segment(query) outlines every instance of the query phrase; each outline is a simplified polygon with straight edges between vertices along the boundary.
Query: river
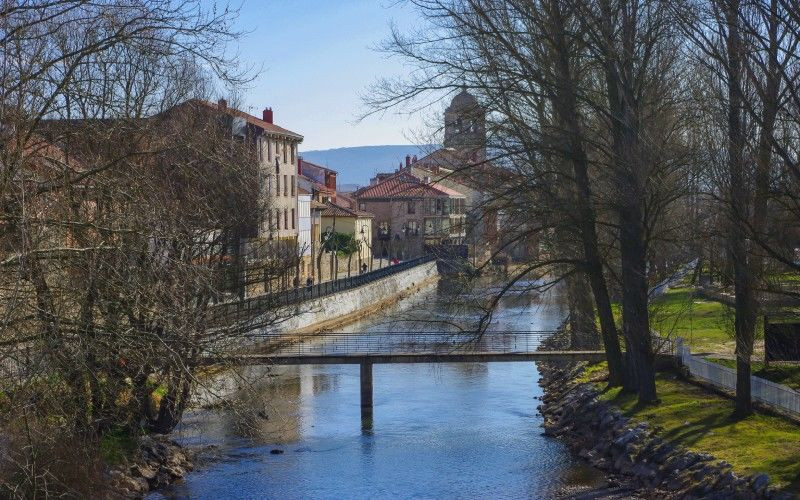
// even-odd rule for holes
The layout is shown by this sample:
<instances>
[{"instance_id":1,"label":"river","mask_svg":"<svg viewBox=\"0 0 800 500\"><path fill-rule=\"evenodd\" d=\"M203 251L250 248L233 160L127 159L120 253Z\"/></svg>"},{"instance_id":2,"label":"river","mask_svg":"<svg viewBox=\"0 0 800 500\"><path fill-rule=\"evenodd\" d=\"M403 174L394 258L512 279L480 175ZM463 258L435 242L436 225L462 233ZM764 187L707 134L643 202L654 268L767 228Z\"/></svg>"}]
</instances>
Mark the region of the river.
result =
<instances>
[{"instance_id":1,"label":"river","mask_svg":"<svg viewBox=\"0 0 800 500\"><path fill-rule=\"evenodd\" d=\"M537 405L541 395L535 363L523 362L499 363L374 365L374 425L371 431L360 430L359 365L323 365L273 368L247 374L261 376L240 398L235 410L199 410L190 413L176 435L185 444L216 444L220 456L190 473L183 482L149 498L450 498L552 498L602 485L604 478L572 457L561 443L543 435ZM367 333L409 327L407 320L467 320L479 314L466 304L480 292L467 292L442 279L439 285L405 300L378 315L349 326L347 330ZM516 293L502 301L490 329L501 330L554 330L565 316L555 294ZM428 330L437 323L425 323Z\"/></svg>"}]
</instances>

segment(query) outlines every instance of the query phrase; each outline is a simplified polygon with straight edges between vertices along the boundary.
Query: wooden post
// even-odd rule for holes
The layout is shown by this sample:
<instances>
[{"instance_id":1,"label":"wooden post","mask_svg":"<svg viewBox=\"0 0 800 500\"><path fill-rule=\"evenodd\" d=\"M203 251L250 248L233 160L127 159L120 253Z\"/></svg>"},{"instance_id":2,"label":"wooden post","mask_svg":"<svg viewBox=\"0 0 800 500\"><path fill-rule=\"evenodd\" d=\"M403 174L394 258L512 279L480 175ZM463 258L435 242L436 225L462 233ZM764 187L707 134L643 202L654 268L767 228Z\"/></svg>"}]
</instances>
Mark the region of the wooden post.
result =
<instances>
[{"instance_id":1,"label":"wooden post","mask_svg":"<svg viewBox=\"0 0 800 500\"><path fill-rule=\"evenodd\" d=\"M362 430L366 430L371 431L373 427L373 391L372 368L372 363L365 362L360 364L360 390L361 412L361 422Z\"/></svg>"}]
</instances>

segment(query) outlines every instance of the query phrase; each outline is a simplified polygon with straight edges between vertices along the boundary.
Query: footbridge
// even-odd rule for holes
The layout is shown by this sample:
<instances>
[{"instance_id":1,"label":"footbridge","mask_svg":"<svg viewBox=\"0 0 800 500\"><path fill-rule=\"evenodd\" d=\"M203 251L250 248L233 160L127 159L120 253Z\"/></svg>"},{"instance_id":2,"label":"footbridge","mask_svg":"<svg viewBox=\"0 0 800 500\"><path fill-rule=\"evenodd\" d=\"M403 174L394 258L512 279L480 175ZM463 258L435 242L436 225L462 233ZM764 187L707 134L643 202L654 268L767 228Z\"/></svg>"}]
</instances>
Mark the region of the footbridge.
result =
<instances>
[{"instance_id":1,"label":"footbridge","mask_svg":"<svg viewBox=\"0 0 800 500\"><path fill-rule=\"evenodd\" d=\"M277 336L265 335L263 339L264 353L247 353L206 359L207 364L214 365L222 364L243 366L260 365L351 364L360 364L360 376L362 429L372 429L373 397L372 365L384 363L458 363L491 362L570 361L600 361L606 358L602 350L586 350L574 351L541 349L543 341L553 335L554 331L491 331L487 332L461 331L456 332L426 331L401 332L391 331L368 331L364 332L329 332L314 334Z\"/></svg>"}]
</instances>

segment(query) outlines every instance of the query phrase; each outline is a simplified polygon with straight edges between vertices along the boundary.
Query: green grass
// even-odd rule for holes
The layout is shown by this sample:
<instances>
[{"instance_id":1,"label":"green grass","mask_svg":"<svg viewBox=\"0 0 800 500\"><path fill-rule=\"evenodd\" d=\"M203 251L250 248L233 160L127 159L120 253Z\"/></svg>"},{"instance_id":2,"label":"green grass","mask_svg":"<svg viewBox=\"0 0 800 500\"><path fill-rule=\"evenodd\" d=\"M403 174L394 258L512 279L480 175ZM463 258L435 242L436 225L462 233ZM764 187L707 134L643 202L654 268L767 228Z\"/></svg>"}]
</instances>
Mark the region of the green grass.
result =
<instances>
[{"instance_id":1,"label":"green grass","mask_svg":"<svg viewBox=\"0 0 800 500\"><path fill-rule=\"evenodd\" d=\"M618 388L607 390L601 397L619 407L625 415L636 421L647 421L665 439L694 451L710 453L718 459L728 461L738 474L768 473L774 486L783 487L794 492L800 492L800 427L783 418L761 414L756 414L746 419L738 420L731 419L732 403L730 399L708 392L702 388L681 380L671 373L662 373L657 376L657 386L660 403L654 406L640 407L636 405L636 395L620 393Z\"/></svg>"},{"instance_id":2,"label":"green grass","mask_svg":"<svg viewBox=\"0 0 800 500\"><path fill-rule=\"evenodd\" d=\"M754 361L751 366L753 375L762 378L800 390L800 365L796 364L787 364L783 363L779 364L774 362L767 368L765 368L763 362L758 362ZM736 363L734 359L708 358L708 360L725 366L731 368L735 369Z\"/></svg>"},{"instance_id":3,"label":"green grass","mask_svg":"<svg viewBox=\"0 0 800 500\"><path fill-rule=\"evenodd\" d=\"M597 378L607 379L608 375L608 365L606 361L587 364L581 374L576 379L579 383L583 383L595 381Z\"/></svg>"},{"instance_id":4,"label":"green grass","mask_svg":"<svg viewBox=\"0 0 800 500\"><path fill-rule=\"evenodd\" d=\"M661 296L654 300L650 307L651 319L651 327L663 336L676 337L681 336L694 352L731 352L734 344L732 339L733 321L734 316L732 309L728 306L719 302L702 299L694 296L692 288L675 288L669 290Z\"/></svg>"},{"instance_id":5,"label":"green grass","mask_svg":"<svg viewBox=\"0 0 800 500\"><path fill-rule=\"evenodd\" d=\"M693 287L678 287L670 289L653 301L649 306L651 328L666 337L674 338L680 336L694 352L733 353L734 345L732 334L734 314L730 307L719 302L707 300L694 296ZM612 307L617 326L621 328L621 306L615 302Z\"/></svg>"}]
</instances>

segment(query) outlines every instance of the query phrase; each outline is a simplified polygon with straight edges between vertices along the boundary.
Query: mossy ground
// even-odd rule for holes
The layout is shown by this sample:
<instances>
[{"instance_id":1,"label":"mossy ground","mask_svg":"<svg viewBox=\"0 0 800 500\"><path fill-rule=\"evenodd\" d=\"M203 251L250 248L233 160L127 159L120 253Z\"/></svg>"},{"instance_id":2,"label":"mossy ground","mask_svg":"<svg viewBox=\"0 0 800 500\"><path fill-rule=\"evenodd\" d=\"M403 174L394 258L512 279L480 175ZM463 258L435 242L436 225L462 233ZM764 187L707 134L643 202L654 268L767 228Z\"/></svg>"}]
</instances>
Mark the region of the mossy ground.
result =
<instances>
[{"instance_id":1,"label":"mossy ground","mask_svg":"<svg viewBox=\"0 0 800 500\"><path fill-rule=\"evenodd\" d=\"M604 390L601 397L620 408L625 415L636 421L647 421L664 439L694 451L710 453L719 459L729 462L738 474L768 473L774 486L783 487L794 492L800 492L800 426L780 417L763 414L755 414L745 419L732 419L733 404L731 400L683 380L673 373L665 372L657 375L657 387L660 404L640 408L635 394L622 394L619 388ZM597 379L604 369L604 364L589 365L583 376L585 380Z\"/></svg>"}]
</instances>

